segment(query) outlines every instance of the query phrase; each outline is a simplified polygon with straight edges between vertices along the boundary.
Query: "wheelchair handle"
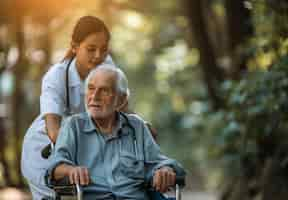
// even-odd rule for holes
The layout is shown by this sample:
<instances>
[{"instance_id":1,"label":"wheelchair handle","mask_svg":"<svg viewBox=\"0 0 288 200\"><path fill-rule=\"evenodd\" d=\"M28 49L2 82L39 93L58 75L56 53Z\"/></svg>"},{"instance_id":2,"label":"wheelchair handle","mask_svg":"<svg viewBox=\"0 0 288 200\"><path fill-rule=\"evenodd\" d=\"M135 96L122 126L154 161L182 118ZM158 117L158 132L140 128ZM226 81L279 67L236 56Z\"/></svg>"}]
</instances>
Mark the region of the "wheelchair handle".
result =
<instances>
[{"instance_id":1,"label":"wheelchair handle","mask_svg":"<svg viewBox=\"0 0 288 200\"><path fill-rule=\"evenodd\" d=\"M183 188L185 185L185 176L176 176L175 185L176 186L177 184L179 188ZM151 187L152 187L153 183L153 176L151 176L153 175L149 176L147 180L148 180L146 186Z\"/></svg>"},{"instance_id":2,"label":"wheelchair handle","mask_svg":"<svg viewBox=\"0 0 288 200\"><path fill-rule=\"evenodd\" d=\"M179 185L177 183L176 185L176 200L181 200L181 189Z\"/></svg>"},{"instance_id":3,"label":"wheelchair handle","mask_svg":"<svg viewBox=\"0 0 288 200\"><path fill-rule=\"evenodd\" d=\"M79 200L83 200L83 193L82 189L79 184L76 184L77 198Z\"/></svg>"},{"instance_id":4,"label":"wheelchair handle","mask_svg":"<svg viewBox=\"0 0 288 200\"><path fill-rule=\"evenodd\" d=\"M183 176L176 176L176 180L175 184L179 186L180 187L184 187L185 185L185 177Z\"/></svg>"}]
</instances>

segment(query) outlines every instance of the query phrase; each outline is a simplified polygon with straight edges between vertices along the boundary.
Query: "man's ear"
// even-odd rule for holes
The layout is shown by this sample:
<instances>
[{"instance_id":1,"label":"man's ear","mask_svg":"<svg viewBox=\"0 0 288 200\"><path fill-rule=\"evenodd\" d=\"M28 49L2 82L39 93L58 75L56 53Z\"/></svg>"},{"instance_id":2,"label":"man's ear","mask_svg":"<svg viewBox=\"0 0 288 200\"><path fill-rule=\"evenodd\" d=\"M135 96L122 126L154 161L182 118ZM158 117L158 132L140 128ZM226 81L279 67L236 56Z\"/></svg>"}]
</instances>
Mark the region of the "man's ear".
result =
<instances>
[{"instance_id":1,"label":"man's ear","mask_svg":"<svg viewBox=\"0 0 288 200\"><path fill-rule=\"evenodd\" d=\"M128 96L126 95L120 95L118 100L117 107L117 111L125 112L128 111Z\"/></svg>"}]
</instances>

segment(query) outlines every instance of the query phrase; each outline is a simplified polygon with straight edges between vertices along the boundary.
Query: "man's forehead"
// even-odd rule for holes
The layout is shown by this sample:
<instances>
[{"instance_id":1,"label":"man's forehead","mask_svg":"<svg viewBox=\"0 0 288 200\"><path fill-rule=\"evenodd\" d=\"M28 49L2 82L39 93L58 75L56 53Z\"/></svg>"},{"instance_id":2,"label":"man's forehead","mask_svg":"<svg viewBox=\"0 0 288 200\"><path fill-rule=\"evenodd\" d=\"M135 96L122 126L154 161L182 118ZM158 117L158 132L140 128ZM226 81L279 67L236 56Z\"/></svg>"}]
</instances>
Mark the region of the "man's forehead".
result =
<instances>
[{"instance_id":1,"label":"man's forehead","mask_svg":"<svg viewBox=\"0 0 288 200\"><path fill-rule=\"evenodd\" d=\"M89 80L89 83L115 83L116 81L116 73L112 71L102 70L96 70L93 74Z\"/></svg>"}]
</instances>

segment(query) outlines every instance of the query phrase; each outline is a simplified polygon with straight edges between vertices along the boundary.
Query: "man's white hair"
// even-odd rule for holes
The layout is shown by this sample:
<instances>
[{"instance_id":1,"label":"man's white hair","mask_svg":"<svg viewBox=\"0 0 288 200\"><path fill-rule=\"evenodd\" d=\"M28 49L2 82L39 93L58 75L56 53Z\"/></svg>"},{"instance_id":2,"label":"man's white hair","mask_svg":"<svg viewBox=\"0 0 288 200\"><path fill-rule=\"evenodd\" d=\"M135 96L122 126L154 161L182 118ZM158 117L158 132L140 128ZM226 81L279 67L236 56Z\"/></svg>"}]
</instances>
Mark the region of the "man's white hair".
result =
<instances>
[{"instance_id":1,"label":"man's white hair","mask_svg":"<svg viewBox=\"0 0 288 200\"><path fill-rule=\"evenodd\" d=\"M114 66L114 65L106 63L105 63L98 65L98 66L90 71L85 81L85 93L86 93L88 88L88 84L90 80L94 75L96 72L100 71L111 72L116 74L116 89L120 94L128 96L126 97L128 98L130 94L130 93L128 85L128 81L126 76L124 72L119 68Z\"/></svg>"}]
</instances>

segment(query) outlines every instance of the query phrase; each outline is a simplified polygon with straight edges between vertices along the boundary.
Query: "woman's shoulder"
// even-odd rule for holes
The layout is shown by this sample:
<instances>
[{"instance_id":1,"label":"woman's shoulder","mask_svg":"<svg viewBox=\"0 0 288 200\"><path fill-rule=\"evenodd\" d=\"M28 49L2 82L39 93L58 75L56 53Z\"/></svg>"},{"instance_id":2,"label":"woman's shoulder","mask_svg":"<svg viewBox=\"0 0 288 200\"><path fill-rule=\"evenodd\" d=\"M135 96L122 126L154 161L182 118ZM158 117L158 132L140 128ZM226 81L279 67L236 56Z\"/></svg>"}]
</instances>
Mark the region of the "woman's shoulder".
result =
<instances>
[{"instance_id":1,"label":"woman's shoulder","mask_svg":"<svg viewBox=\"0 0 288 200\"><path fill-rule=\"evenodd\" d=\"M44 75L42 81L45 82L55 82L64 81L65 77L66 62L58 62L60 63L53 64Z\"/></svg>"},{"instance_id":2,"label":"woman's shoulder","mask_svg":"<svg viewBox=\"0 0 288 200\"><path fill-rule=\"evenodd\" d=\"M48 70L45 74L44 76L49 76L56 75L60 73L60 74L64 74L65 72L66 66L68 64L64 61L62 62L56 63L50 66Z\"/></svg>"}]
</instances>

